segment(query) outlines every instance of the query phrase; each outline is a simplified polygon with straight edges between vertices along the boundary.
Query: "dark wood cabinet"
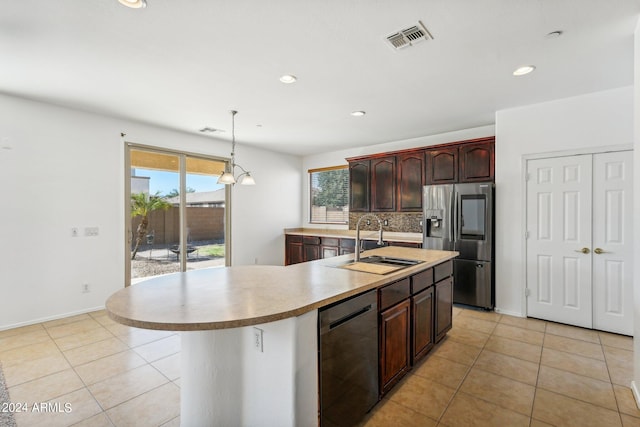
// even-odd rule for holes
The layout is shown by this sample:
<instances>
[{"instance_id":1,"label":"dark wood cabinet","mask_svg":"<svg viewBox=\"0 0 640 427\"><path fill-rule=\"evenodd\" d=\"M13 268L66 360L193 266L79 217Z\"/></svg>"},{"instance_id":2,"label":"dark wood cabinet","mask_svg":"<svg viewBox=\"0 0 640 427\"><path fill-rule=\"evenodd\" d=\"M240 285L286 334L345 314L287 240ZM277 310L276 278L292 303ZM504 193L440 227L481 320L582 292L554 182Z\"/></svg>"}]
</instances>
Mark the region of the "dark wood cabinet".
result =
<instances>
[{"instance_id":1,"label":"dark wood cabinet","mask_svg":"<svg viewBox=\"0 0 640 427\"><path fill-rule=\"evenodd\" d=\"M406 373L410 367L410 303L409 299L405 299L404 301L380 313L380 393L383 394L392 388Z\"/></svg>"},{"instance_id":2,"label":"dark wood cabinet","mask_svg":"<svg viewBox=\"0 0 640 427\"><path fill-rule=\"evenodd\" d=\"M394 155L393 157L375 158L370 161L371 175L371 190L370 194L371 200L371 211L375 212L396 211L396 159Z\"/></svg>"},{"instance_id":3,"label":"dark wood cabinet","mask_svg":"<svg viewBox=\"0 0 640 427\"><path fill-rule=\"evenodd\" d=\"M355 253L355 239L340 239L340 255Z\"/></svg>"},{"instance_id":4,"label":"dark wood cabinet","mask_svg":"<svg viewBox=\"0 0 640 427\"><path fill-rule=\"evenodd\" d=\"M435 344L433 317L434 317L434 293L433 286L432 286L416 294L411 297L412 315L412 364L428 353Z\"/></svg>"},{"instance_id":5,"label":"dark wood cabinet","mask_svg":"<svg viewBox=\"0 0 640 427\"><path fill-rule=\"evenodd\" d=\"M435 337L436 343L440 341L452 327L452 311L453 289L453 277L448 277L435 284Z\"/></svg>"},{"instance_id":6,"label":"dark wood cabinet","mask_svg":"<svg viewBox=\"0 0 640 427\"><path fill-rule=\"evenodd\" d=\"M349 180L349 191L350 203L349 207L351 212L368 212L370 209L370 203L369 199L370 195L370 161L368 160L353 161L349 165L349 171L350 175Z\"/></svg>"},{"instance_id":7,"label":"dark wood cabinet","mask_svg":"<svg viewBox=\"0 0 640 427\"><path fill-rule=\"evenodd\" d=\"M336 238L328 238L322 237L320 240L320 246L321 258L327 258L337 256L340 254L340 239Z\"/></svg>"},{"instance_id":8,"label":"dark wood cabinet","mask_svg":"<svg viewBox=\"0 0 640 427\"><path fill-rule=\"evenodd\" d=\"M298 235L285 235L285 265L295 264L299 263L304 262L303 249L302 236Z\"/></svg>"},{"instance_id":9,"label":"dark wood cabinet","mask_svg":"<svg viewBox=\"0 0 640 427\"><path fill-rule=\"evenodd\" d=\"M377 154L369 156L348 158L350 173L350 211L355 212L422 212L422 189L423 185L442 184L451 184L459 182L494 181L495 160L494 155L495 137L487 137L434 146Z\"/></svg>"},{"instance_id":10,"label":"dark wood cabinet","mask_svg":"<svg viewBox=\"0 0 640 427\"><path fill-rule=\"evenodd\" d=\"M294 234L285 234L285 265L289 265L303 262L355 253L355 239L351 238L328 237ZM391 245L420 248L422 243L384 241L384 245ZM376 240L364 239L361 241L362 249L367 250L379 248Z\"/></svg>"},{"instance_id":11,"label":"dark wood cabinet","mask_svg":"<svg viewBox=\"0 0 640 427\"><path fill-rule=\"evenodd\" d=\"M483 143L474 143L461 145L459 148L459 182L466 182L493 181L494 177L494 143L481 142Z\"/></svg>"},{"instance_id":12,"label":"dark wood cabinet","mask_svg":"<svg viewBox=\"0 0 640 427\"><path fill-rule=\"evenodd\" d=\"M313 236L303 236L303 258L304 262L316 260L321 258L320 245L320 238Z\"/></svg>"},{"instance_id":13,"label":"dark wood cabinet","mask_svg":"<svg viewBox=\"0 0 640 427\"><path fill-rule=\"evenodd\" d=\"M459 167L458 162L458 146L452 147L444 147L426 151L426 184L441 184L454 183L458 181L458 171Z\"/></svg>"},{"instance_id":14,"label":"dark wood cabinet","mask_svg":"<svg viewBox=\"0 0 640 427\"><path fill-rule=\"evenodd\" d=\"M398 210L405 212L422 211L422 190L425 183L424 175L425 169L425 160L422 152L417 152L397 156L397 198Z\"/></svg>"}]
</instances>

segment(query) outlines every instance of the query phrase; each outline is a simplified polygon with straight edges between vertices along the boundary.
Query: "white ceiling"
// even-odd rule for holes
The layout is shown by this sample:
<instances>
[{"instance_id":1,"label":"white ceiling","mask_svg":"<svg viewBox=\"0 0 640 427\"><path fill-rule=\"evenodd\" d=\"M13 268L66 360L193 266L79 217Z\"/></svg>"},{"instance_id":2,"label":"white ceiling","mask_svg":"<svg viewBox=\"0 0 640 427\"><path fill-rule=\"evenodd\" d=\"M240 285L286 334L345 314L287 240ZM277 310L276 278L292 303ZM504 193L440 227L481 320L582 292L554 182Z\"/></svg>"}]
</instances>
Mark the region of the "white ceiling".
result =
<instances>
[{"instance_id":1,"label":"white ceiling","mask_svg":"<svg viewBox=\"0 0 640 427\"><path fill-rule=\"evenodd\" d=\"M230 138L230 109L236 109L236 141L277 151L302 155L418 137L494 123L496 110L633 84L633 34L640 10L640 0L149 0L146 9L128 9L114 0L3 0L0 5L0 92L26 97L194 133L206 126L226 130L217 137ZM420 22L424 24L435 38L397 52L386 44L386 36ZM535 73L517 78L510 73L524 63L537 66ZM298 76L297 84L284 85L277 79L286 72ZM562 29L563 36L550 40L545 34ZM366 117L351 117L350 111L366 110Z\"/></svg>"}]
</instances>

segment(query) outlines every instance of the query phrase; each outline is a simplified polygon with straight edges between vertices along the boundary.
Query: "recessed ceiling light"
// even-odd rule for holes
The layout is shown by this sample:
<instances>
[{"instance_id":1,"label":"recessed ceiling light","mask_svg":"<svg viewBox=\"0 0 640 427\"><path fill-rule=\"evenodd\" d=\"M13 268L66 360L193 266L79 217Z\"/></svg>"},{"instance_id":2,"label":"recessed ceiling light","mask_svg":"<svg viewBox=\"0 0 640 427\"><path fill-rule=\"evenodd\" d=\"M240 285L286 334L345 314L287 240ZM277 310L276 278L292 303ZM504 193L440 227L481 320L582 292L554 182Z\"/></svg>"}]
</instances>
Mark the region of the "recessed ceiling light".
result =
<instances>
[{"instance_id":1,"label":"recessed ceiling light","mask_svg":"<svg viewBox=\"0 0 640 427\"><path fill-rule=\"evenodd\" d=\"M522 66L516 69L513 73L514 76L522 76L530 73L535 70L536 67L532 65L525 65L527 66Z\"/></svg>"},{"instance_id":2,"label":"recessed ceiling light","mask_svg":"<svg viewBox=\"0 0 640 427\"><path fill-rule=\"evenodd\" d=\"M147 4L145 0L118 0L120 3L128 7L133 8L145 8Z\"/></svg>"},{"instance_id":3,"label":"recessed ceiling light","mask_svg":"<svg viewBox=\"0 0 640 427\"><path fill-rule=\"evenodd\" d=\"M293 75L287 74L283 75L282 75L279 80L283 83L288 84L293 83L297 81L297 77Z\"/></svg>"},{"instance_id":4,"label":"recessed ceiling light","mask_svg":"<svg viewBox=\"0 0 640 427\"><path fill-rule=\"evenodd\" d=\"M350 113L353 116L357 117L361 117L365 115L367 113L364 111L354 111Z\"/></svg>"}]
</instances>

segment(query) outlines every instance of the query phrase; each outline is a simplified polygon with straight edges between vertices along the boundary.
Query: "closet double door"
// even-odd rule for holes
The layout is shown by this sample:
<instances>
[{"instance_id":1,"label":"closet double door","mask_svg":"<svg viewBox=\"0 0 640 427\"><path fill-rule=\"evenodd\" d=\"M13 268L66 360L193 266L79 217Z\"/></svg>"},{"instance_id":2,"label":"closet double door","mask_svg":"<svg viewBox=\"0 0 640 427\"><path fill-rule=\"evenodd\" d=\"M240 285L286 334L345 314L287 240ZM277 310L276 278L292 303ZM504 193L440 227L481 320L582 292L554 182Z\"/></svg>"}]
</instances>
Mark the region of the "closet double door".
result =
<instances>
[{"instance_id":1,"label":"closet double door","mask_svg":"<svg viewBox=\"0 0 640 427\"><path fill-rule=\"evenodd\" d=\"M633 335L633 314L632 169L632 151L614 152L527 160L526 211L526 274L527 316L588 328L629 335Z\"/></svg>"}]
</instances>

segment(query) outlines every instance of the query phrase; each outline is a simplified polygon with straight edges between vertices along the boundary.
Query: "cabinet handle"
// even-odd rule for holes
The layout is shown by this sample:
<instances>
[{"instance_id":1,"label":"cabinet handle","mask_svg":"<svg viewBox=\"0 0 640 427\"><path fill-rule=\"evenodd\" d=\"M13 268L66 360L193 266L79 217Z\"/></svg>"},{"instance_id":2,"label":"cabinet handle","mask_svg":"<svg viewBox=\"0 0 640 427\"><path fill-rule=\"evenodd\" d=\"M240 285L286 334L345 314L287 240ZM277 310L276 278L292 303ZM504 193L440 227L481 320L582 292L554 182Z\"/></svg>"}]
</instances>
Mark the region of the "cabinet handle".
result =
<instances>
[{"instance_id":1,"label":"cabinet handle","mask_svg":"<svg viewBox=\"0 0 640 427\"><path fill-rule=\"evenodd\" d=\"M596 248L595 250L594 248L594 253L597 254L601 254L606 253L608 252L600 248Z\"/></svg>"},{"instance_id":2,"label":"cabinet handle","mask_svg":"<svg viewBox=\"0 0 640 427\"><path fill-rule=\"evenodd\" d=\"M583 247L583 248L579 250L575 250L575 252L579 252L585 254L591 253L590 252L589 248L585 247Z\"/></svg>"}]
</instances>

